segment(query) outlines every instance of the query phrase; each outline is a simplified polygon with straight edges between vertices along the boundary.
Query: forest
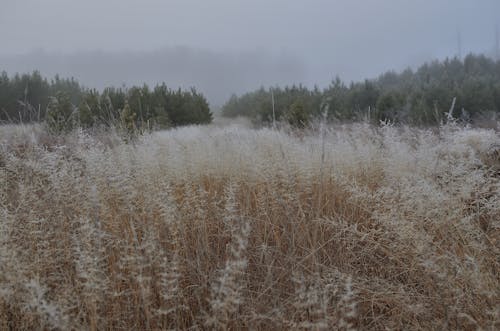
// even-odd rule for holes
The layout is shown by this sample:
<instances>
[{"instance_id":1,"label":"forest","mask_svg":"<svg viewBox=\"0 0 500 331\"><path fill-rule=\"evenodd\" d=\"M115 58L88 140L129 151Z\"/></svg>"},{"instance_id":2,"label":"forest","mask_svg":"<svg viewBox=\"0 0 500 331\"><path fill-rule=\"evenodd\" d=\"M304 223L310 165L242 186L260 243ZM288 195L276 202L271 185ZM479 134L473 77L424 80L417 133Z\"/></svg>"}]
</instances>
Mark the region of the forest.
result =
<instances>
[{"instance_id":1,"label":"forest","mask_svg":"<svg viewBox=\"0 0 500 331\"><path fill-rule=\"evenodd\" d=\"M296 85L284 87L261 88L240 96L233 95L223 107L222 114L227 117L246 116L258 123L268 123L273 121L273 98L274 100L274 121L288 121L291 125L305 126L314 118L325 115L329 120L354 121L363 119L377 123L384 121L426 126L440 124L448 112L453 108L451 116L470 122L488 116L496 116L500 110L500 61L495 61L483 55L469 54L462 60L457 57L440 61L436 60L422 65L415 70L409 68L401 72L389 71L376 78L347 84L337 77L323 90L317 87L310 89L302 85Z\"/></svg>"},{"instance_id":2,"label":"forest","mask_svg":"<svg viewBox=\"0 0 500 331\"><path fill-rule=\"evenodd\" d=\"M36 71L30 74L16 75L10 78L5 71L0 75L0 122L17 123L26 123L46 121L50 129L56 132L69 131L78 126L85 128L97 126L110 126L122 123L126 128L135 130L158 129L190 124L202 124L211 123L212 115L206 98L193 87L189 90L171 89L164 84L159 84L152 88L145 84L141 87L135 86L129 88L123 87L117 88L113 87L105 88L102 92L95 89L84 88L75 78L64 79L57 76L50 81L43 77Z\"/></svg>"},{"instance_id":3,"label":"forest","mask_svg":"<svg viewBox=\"0 0 500 331\"><path fill-rule=\"evenodd\" d=\"M326 88L315 87L311 89L303 85L262 88L239 96L233 95L222 107L222 115L226 117L248 116L256 125L267 125L273 122L287 122L294 127L306 127L313 120L321 117L330 121L358 121L363 120L375 123L384 121L422 126L439 125L448 114L465 122L474 122L494 120L500 111L500 62L482 55L469 54L462 60L457 57L423 64L415 70L409 68L401 72L389 71L376 78L347 84L337 76ZM158 84L151 89L148 85L127 87L108 87L101 91L84 87L74 78L67 79L57 76L50 81L35 70L32 74L15 75L10 78L5 71L0 75L0 122L17 123L46 122L53 132L69 131L76 127L112 126L118 123L130 130L159 129L192 124L206 124L211 122L213 115L205 96L193 88L188 90L172 89L163 84Z\"/></svg>"}]
</instances>

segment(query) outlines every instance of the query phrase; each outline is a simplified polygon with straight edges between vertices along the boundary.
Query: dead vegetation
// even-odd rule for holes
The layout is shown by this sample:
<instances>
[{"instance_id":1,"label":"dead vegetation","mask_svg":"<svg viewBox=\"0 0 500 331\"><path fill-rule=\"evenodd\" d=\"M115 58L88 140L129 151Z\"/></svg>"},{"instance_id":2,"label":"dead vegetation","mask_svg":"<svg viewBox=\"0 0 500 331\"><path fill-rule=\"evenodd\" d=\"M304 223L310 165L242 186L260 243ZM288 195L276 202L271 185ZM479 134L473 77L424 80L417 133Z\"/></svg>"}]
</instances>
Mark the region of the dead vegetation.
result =
<instances>
[{"instance_id":1,"label":"dead vegetation","mask_svg":"<svg viewBox=\"0 0 500 331\"><path fill-rule=\"evenodd\" d=\"M241 329L264 330L295 329L385 330L389 329L424 330L460 329L467 330L495 330L500 328L499 262L500 216L500 182L484 156L500 139L496 132L445 126L437 132L387 126L354 125L305 134L299 137L276 130L252 130L239 127L191 127L148 135L133 144L122 143L113 134L90 136L80 131L58 139L46 137L38 128L2 128L0 144L0 330L27 330L38 329L85 330Z\"/></svg>"}]
</instances>

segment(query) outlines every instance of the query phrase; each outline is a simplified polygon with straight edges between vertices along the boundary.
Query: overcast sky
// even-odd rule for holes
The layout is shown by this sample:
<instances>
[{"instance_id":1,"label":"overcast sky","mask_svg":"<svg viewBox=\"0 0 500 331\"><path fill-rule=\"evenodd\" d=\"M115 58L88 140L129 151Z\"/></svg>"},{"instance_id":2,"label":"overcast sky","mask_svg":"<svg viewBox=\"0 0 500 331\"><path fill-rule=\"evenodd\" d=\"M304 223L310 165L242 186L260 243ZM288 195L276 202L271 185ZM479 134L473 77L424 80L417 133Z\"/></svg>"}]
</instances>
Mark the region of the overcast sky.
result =
<instances>
[{"instance_id":1,"label":"overcast sky","mask_svg":"<svg viewBox=\"0 0 500 331\"><path fill-rule=\"evenodd\" d=\"M149 67L143 71L154 71L155 61L162 57L179 56L179 45L192 62L176 64L169 59L157 64L177 66L176 76L180 77L173 83L197 85L195 79L199 78L202 90L218 83L207 77L199 77L188 69L194 65L205 74L211 74L228 61L229 71L223 77L235 76L224 84L224 93L237 92L264 84L290 82L326 85L336 74L348 81L372 77L390 69L400 70L433 59L456 55L458 51L458 30L461 36L462 52L487 52L494 54L495 26L500 24L500 0L254 0L250 1L224 0L0 0L0 70L21 71L36 67L43 72L80 75L87 73L83 83L95 83L100 80L104 83L136 83L140 80L157 80L159 75L142 75L130 69L131 65L138 66L141 58L147 59ZM103 66L114 64L114 70L106 78L100 77L101 68L88 71L90 65ZM127 57L120 68L112 59ZM115 78L113 73L121 70L127 73ZM163 75L169 72L164 68L157 68ZM250 67L240 71L242 65ZM203 64L211 68L203 70Z\"/></svg>"}]
</instances>

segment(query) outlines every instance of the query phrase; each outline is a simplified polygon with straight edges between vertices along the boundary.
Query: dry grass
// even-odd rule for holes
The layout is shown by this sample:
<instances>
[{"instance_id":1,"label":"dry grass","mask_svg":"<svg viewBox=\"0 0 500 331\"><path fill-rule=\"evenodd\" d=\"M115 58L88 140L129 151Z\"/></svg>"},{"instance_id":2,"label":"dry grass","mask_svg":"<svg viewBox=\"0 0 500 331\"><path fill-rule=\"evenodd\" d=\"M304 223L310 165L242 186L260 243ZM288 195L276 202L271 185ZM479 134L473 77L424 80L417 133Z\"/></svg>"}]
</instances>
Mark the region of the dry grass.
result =
<instances>
[{"instance_id":1,"label":"dry grass","mask_svg":"<svg viewBox=\"0 0 500 331\"><path fill-rule=\"evenodd\" d=\"M125 144L112 134L92 136L77 132L62 138L47 137L40 128L0 128L0 330L72 329L79 330L247 329L260 330L301 329L497 330L500 326L500 248L500 184L496 168L483 160L500 138L494 131L465 129L450 125L435 132L405 128L353 125L299 135L263 129L191 127L148 135L134 144Z\"/></svg>"}]
</instances>

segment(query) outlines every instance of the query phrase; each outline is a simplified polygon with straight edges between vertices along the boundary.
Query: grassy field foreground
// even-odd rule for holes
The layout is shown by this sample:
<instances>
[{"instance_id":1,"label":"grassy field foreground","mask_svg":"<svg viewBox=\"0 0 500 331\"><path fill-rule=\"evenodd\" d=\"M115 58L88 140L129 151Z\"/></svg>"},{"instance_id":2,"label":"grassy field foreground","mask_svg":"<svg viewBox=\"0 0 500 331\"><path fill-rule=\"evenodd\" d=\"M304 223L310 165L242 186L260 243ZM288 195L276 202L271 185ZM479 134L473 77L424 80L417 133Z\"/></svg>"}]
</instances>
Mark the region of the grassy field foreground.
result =
<instances>
[{"instance_id":1,"label":"grassy field foreground","mask_svg":"<svg viewBox=\"0 0 500 331\"><path fill-rule=\"evenodd\" d=\"M433 130L357 125L321 129L300 134L266 129L254 130L241 127L189 127L147 135L128 145L112 133L91 135L79 132L60 138L49 137L38 127L0 127L0 330L25 330L48 329L79 330L239 329L264 330L443 329L490 330L500 329L500 183L498 158L500 137L495 131L462 128L452 125Z\"/></svg>"}]
</instances>

